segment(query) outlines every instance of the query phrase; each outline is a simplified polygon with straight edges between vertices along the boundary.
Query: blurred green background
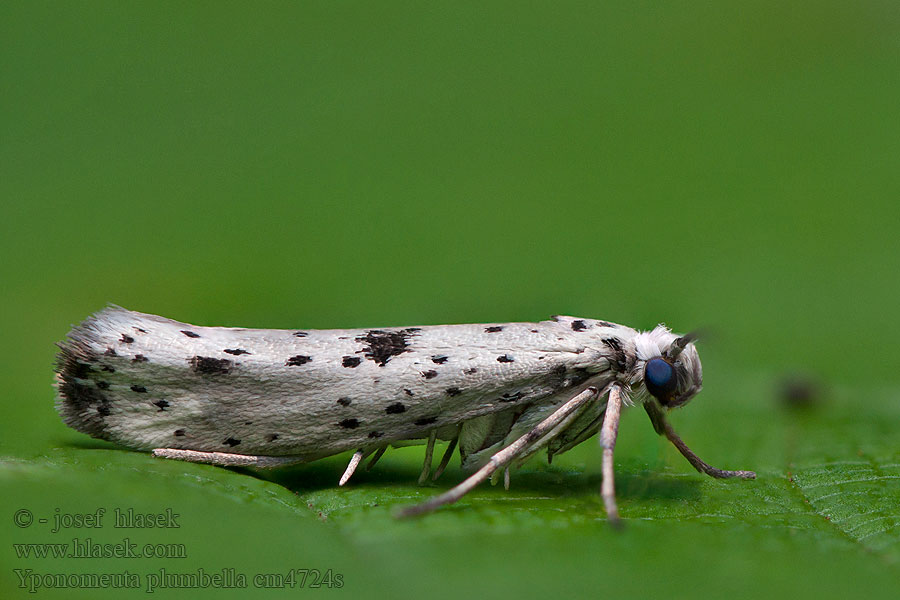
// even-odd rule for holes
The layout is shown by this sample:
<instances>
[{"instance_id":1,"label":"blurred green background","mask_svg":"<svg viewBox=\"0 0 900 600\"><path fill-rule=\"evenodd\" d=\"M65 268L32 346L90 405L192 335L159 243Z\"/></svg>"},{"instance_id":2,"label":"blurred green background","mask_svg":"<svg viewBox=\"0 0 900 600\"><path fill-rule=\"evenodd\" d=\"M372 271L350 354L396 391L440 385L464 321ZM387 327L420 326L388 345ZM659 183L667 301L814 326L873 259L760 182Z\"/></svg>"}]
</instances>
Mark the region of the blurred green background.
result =
<instances>
[{"instance_id":1,"label":"blurred green background","mask_svg":"<svg viewBox=\"0 0 900 600\"><path fill-rule=\"evenodd\" d=\"M158 595L297 596L300 584L256 591L252 575L311 568L342 575L342 583L314 593L401 597L519 596L896 598L900 590L900 323L897 314L900 207L900 8L892 2L551 3L172 2L0 3L0 270L3 342L0 459L2 597L24 597L22 574L121 572L139 574L142 590L40 590L41 597L130 597L143 593L150 575L231 569L248 575L248 590L160 590ZM464 476L455 465L432 487L415 486L423 449L391 450L374 470L337 489L346 456L266 475L158 460L90 439L63 426L52 405L53 342L106 302L202 325L314 328L537 320L560 313L606 319L646 329L662 321L680 331L703 327L704 391L672 420L692 448L717 467L757 469L756 482L706 481L655 435L640 409L625 412L617 455L617 484L625 532L609 530L599 498L599 452L593 440L547 465L536 459L514 475L510 492L485 486L449 509L415 522L395 522L391 509L436 494ZM12 544L68 541L184 543L186 559L100 559L20 557ZM99 509L179 513L180 529L89 529L50 530L50 525L15 526L13 513L26 508L38 519ZM786 408L780 383L792 375L809 381L810 406Z\"/></svg>"}]
</instances>

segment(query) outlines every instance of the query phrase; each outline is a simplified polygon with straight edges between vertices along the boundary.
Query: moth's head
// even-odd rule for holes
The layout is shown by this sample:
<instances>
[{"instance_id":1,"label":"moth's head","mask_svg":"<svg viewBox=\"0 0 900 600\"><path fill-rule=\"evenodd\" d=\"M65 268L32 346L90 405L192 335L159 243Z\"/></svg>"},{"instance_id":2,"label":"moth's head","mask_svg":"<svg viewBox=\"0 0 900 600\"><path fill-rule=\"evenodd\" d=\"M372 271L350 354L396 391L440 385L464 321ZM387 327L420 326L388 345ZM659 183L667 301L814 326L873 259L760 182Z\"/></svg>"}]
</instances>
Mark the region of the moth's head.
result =
<instances>
[{"instance_id":1,"label":"moth's head","mask_svg":"<svg viewBox=\"0 0 900 600\"><path fill-rule=\"evenodd\" d=\"M702 369L698 353L693 343L695 336L691 334L681 336L671 333L664 325L659 325L653 331L639 333L635 339L636 361L634 383L640 383L646 393L655 398L663 407L671 409L685 404L702 388Z\"/></svg>"}]
</instances>

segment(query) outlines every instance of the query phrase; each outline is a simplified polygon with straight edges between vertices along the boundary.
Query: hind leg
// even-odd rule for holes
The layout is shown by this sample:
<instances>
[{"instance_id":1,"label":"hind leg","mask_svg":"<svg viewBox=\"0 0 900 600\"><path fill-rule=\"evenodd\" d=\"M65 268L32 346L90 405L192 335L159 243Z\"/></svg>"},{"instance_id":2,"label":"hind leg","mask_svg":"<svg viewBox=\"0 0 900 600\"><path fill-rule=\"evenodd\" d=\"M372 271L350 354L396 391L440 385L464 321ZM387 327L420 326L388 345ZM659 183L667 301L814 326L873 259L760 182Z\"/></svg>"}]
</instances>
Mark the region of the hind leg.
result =
<instances>
[{"instance_id":1,"label":"hind leg","mask_svg":"<svg viewBox=\"0 0 900 600\"><path fill-rule=\"evenodd\" d=\"M157 448L152 451L152 455L156 457L223 466L244 466L264 468L274 468L300 462L305 462L305 458L301 456L262 456L214 452L210 452L165 448Z\"/></svg>"}]
</instances>

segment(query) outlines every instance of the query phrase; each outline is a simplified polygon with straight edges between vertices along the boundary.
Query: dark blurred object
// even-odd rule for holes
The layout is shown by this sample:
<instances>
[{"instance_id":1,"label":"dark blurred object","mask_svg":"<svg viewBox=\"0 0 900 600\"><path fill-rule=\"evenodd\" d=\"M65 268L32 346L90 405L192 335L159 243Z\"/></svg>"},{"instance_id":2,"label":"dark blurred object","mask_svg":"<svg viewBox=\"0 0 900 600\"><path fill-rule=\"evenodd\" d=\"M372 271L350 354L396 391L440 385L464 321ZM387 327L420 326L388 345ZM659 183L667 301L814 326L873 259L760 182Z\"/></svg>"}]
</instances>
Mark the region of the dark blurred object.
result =
<instances>
[{"instance_id":1,"label":"dark blurred object","mask_svg":"<svg viewBox=\"0 0 900 600\"><path fill-rule=\"evenodd\" d=\"M808 374L793 373L783 376L779 382L776 396L779 404L786 409L800 410L807 409L818 405L823 401L824 389L819 378Z\"/></svg>"}]
</instances>

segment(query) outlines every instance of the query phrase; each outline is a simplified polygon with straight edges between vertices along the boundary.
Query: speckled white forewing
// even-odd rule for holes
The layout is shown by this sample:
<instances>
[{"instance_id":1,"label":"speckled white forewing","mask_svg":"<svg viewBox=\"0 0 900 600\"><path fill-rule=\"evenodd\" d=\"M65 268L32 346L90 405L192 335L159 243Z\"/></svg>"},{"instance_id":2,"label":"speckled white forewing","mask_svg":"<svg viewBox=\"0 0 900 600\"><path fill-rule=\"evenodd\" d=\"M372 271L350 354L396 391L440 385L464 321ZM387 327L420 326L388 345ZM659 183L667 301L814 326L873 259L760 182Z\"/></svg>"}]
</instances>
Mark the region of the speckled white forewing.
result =
<instances>
[{"instance_id":1,"label":"speckled white forewing","mask_svg":"<svg viewBox=\"0 0 900 600\"><path fill-rule=\"evenodd\" d=\"M459 433L462 457L479 457L531 427L588 382L595 386L630 368L634 355L634 329L601 321L563 317L537 323L479 324L344 330L283 330L200 327L110 306L75 328L62 345L58 368L59 410L67 424L88 434L138 449L169 448L314 459L348 450L426 437L432 429L446 439ZM602 402L575 419L549 450L562 451L597 430L603 409Z\"/></svg>"}]
</instances>

